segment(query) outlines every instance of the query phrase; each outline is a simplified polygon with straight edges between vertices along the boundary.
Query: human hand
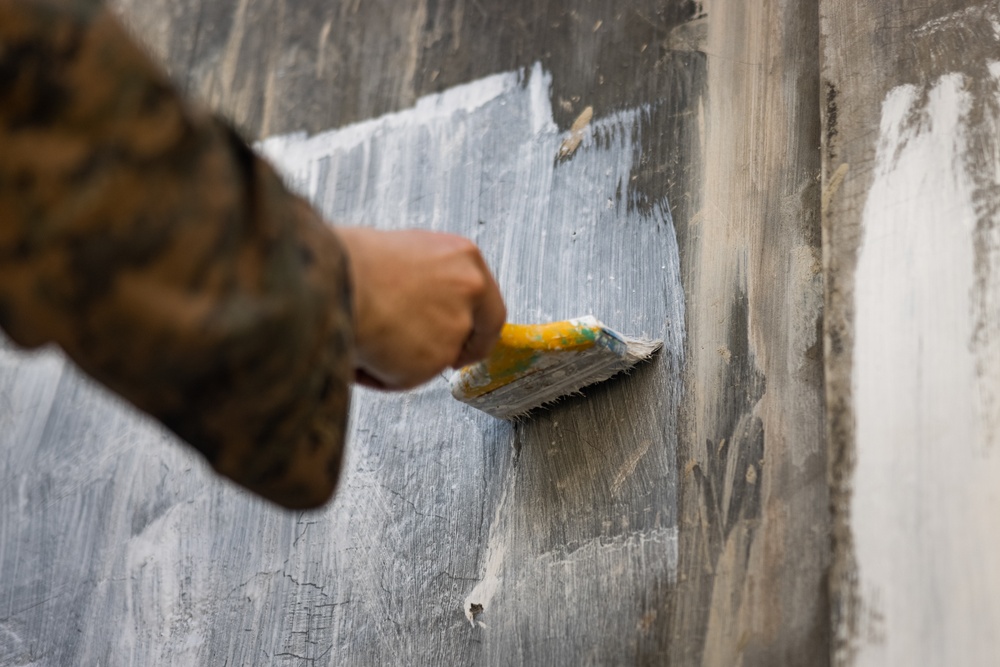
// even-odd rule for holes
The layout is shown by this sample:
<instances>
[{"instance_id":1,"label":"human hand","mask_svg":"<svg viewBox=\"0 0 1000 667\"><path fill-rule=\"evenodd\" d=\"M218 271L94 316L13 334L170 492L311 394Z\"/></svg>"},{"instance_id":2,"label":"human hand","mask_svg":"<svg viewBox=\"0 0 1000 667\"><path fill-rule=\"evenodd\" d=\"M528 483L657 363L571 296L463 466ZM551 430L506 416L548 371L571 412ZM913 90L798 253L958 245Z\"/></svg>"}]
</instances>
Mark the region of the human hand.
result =
<instances>
[{"instance_id":1,"label":"human hand","mask_svg":"<svg viewBox=\"0 0 1000 667\"><path fill-rule=\"evenodd\" d=\"M506 310L497 285L476 246L470 240L454 235L418 230L382 231L366 228L340 227L335 230L347 251L353 284L356 352L356 380L361 384L386 389L407 389L429 380L446 368L457 368L485 357L493 347L506 318Z\"/></svg>"}]
</instances>

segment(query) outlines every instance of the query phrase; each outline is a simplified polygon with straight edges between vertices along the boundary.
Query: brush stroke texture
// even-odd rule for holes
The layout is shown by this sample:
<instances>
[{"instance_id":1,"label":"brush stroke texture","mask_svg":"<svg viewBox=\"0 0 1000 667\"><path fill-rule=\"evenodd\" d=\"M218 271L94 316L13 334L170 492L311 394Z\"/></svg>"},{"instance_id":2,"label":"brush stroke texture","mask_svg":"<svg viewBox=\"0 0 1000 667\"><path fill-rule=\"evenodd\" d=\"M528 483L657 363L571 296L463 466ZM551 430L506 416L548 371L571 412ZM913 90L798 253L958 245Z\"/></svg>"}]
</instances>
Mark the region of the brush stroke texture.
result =
<instances>
[{"instance_id":1,"label":"brush stroke texture","mask_svg":"<svg viewBox=\"0 0 1000 667\"><path fill-rule=\"evenodd\" d=\"M676 418L684 344L684 304L672 221L665 203L643 214L629 197L628 181L649 110L627 110L592 122L571 161L555 160L564 137L551 119L550 76L537 66L531 70L501 74L423 99L412 109L315 136L293 135L267 140L262 147L331 219L390 228L413 225L465 234L481 243L505 293L514 320L539 321L593 312L619 331L666 339L664 354L627 377L591 390L521 424L502 423L453 400L444 379L404 395L358 391L343 486L331 508L315 514L285 514L217 481L155 426L113 400L51 354L28 357L6 350L0 387L14 431L5 431L1 475L19 484L5 484L0 569L11 574L0 595L0 662L51 664L300 664L379 664L405 656L408 664L510 664L604 664L638 652L637 624L663 604L676 573ZM585 601L615 598L632 601L632 613L612 615ZM465 617L469 601L485 607L474 626ZM68 615L78 631L60 631Z\"/></svg>"}]
</instances>

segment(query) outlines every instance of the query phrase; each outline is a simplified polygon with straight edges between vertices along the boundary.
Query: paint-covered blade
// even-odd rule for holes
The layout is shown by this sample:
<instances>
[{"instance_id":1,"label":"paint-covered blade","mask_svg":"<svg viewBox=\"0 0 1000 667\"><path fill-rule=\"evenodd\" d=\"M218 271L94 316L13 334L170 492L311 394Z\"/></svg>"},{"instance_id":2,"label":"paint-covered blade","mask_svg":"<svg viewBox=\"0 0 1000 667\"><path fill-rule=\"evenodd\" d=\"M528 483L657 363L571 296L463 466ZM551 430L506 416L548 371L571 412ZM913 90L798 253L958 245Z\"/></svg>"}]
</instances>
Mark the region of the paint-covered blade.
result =
<instances>
[{"instance_id":1,"label":"paint-covered blade","mask_svg":"<svg viewBox=\"0 0 1000 667\"><path fill-rule=\"evenodd\" d=\"M567 321L536 325L506 325L494 350L486 360L460 369L451 378L451 390L455 398L496 417L505 419L514 418L613 376L650 357L662 346L662 342L628 338L606 327L594 317L588 316Z\"/></svg>"}]
</instances>

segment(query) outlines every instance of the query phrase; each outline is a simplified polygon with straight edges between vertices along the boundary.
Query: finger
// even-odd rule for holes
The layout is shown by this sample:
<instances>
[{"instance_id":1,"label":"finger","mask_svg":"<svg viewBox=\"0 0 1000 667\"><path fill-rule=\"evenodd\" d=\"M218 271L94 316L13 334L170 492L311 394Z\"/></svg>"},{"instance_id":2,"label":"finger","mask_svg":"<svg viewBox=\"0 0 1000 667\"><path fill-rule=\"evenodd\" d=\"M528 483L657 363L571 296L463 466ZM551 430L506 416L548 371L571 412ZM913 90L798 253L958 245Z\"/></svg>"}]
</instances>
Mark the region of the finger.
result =
<instances>
[{"instance_id":1,"label":"finger","mask_svg":"<svg viewBox=\"0 0 1000 667\"><path fill-rule=\"evenodd\" d=\"M469 365L486 358L496 342L497 336L493 336L489 342L484 342L483 337L478 337L472 334L463 346L458 358L452 367L457 369ZM483 352L484 348L487 351Z\"/></svg>"},{"instance_id":2,"label":"finger","mask_svg":"<svg viewBox=\"0 0 1000 667\"><path fill-rule=\"evenodd\" d=\"M386 391L392 389L388 385L370 374L362 368L356 368L354 380L356 384L370 388Z\"/></svg>"},{"instance_id":3,"label":"finger","mask_svg":"<svg viewBox=\"0 0 1000 667\"><path fill-rule=\"evenodd\" d=\"M486 288L474 307L471 333L463 346L462 350L456 363L457 368L479 360L486 357L496 344L503 326L506 320L506 308L498 286L494 278L483 262L483 269L488 277Z\"/></svg>"}]
</instances>

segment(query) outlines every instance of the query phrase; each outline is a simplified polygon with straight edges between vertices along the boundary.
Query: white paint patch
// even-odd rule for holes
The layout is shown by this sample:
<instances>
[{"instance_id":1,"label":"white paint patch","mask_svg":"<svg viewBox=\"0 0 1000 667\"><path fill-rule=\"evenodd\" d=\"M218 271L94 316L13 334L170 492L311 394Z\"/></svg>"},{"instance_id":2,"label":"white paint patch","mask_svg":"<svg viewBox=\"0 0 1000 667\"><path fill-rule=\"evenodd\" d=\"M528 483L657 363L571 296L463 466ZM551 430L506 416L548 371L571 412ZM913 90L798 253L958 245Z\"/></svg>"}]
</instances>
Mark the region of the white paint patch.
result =
<instances>
[{"instance_id":1,"label":"white paint patch","mask_svg":"<svg viewBox=\"0 0 1000 667\"><path fill-rule=\"evenodd\" d=\"M37 452L43 440L45 427L49 418L60 380L65 371L66 361L63 355L51 352L28 354L0 348L0 377L12 374L9 386L0 388L0 481L27 466ZM17 506L23 510L24 501L22 497ZM3 490L10 491L16 485L10 484Z\"/></svg>"},{"instance_id":2,"label":"white paint patch","mask_svg":"<svg viewBox=\"0 0 1000 667\"><path fill-rule=\"evenodd\" d=\"M203 601L209 588L198 577L204 570L191 563L190 559L200 553L195 535L203 537L190 527L203 518L204 503L199 502L171 506L160 516L145 526L141 532L129 538L124 550L124 567L115 575L128 580L118 641L123 653L127 650L137 664L180 664L187 661L196 662L201 648L206 642L209 629L200 619L209 606Z\"/></svg>"},{"instance_id":3,"label":"white paint patch","mask_svg":"<svg viewBox=\"0 0 1000 667\"><path fill-rule=\"evenodd\" d=\"M643 532L631 532L610 539L602 538L590 539L568 554L560 551L546 553L538 557L538 561L550 568L565 567L575 567L582 561L581 556L587 556L588 561L592 560L598 562L605 560L611 562L618 559L621 554L633 551L640 551L652 545L667 561L671 566L667 569L671 576L667 582L675 585L678 554L678 526L672 526Z\"/></svg>"},{"instance_id":4,"label":"white paint patch","mask_svg":"<svg viewBox=\"0 0 1000 667\"><path fill-rule=\"evenodd\" d=\"M676 433L673 421L680 394L679 365L684 349L684 303L675 233L665 200L643 209L631 201L630 182L648 107L631 109L591 120L571 158L557 162L559 147L570 134L557 131L550 100L551 76L537 64L530 71L499 74L421 99L415 108L310 137L301 133L268 139L260 146L296 189L313 201L329 220L383 228L423 227L475 238L502 286L511 321L544 322L593 313L610 327L630 336L664 340L663 363L673 369L656 418L668 421L658 433ZM525 527L515 519L532 510L534 489L516 483L521 473L509 465L499 501L491 508L486 543L477 546L478 580L462 601L462 611L472 625L489 625L492 641L513 631L519 613L538 607L539 596L550 593L539 613L555 627L563 623L605 625L610 621L598 610L577 610L525 539ZM597 561L617 571L618 594L626 594L626 581L642 589L676 579L676 526L665 526L618 543L609 536L594 536L593 512L581 509L563 529L595 543L569 557L585 586L611 585L601 576L587 574ZM408 396L434 406L435 416L404 415L406 438L414 441L447 437L457 450L482 441L479 423L468 419L469 408L453 400L445 382ZM344 508L377 508L387 500L375 479L342 487L337 505ZM400 399L365 393L355 403L355 428L363 429L373 415L398 414L398 407L377 402ZM619 470L612 484L620 502L629 502L627 481L651 447L651 440ZM353 577L361 582L382 582L386 565L371 555L354 563ZM371 590L372 612L384 617L385 591ZM351 456L351 466L383 455L373 452ZM675 517L675 507L663 507L655 513ZM359 429L351 438L354 443L368 440ZM399 494L416 497L423 484L406 491ZM403 544L405 540L386 531L385 539ZM472 604L483 606L483 617L472 611ZM593 550L614 542L619 548ZM675 474L664 464L663 478ZM347 539L364 544L365 535ZM438 568L440 562L415 567Z\"/></svg>"},{"instance_id":5,"label":"white paint patch","mask_svg":"<svg viewBox=\"0 0 1000 667\"><path fill-rule=\"evenodd\" d=\"M553 118L550 99L551 75L543 70L540 63L536 62L527 83L531 110L531 131L533 135L539 135L543 133L554 133L557 128Z\"/></svg>"},{"instance_id":6,"label":"white paint patch","mask_svg":"<svg viewBox=\"0 0 1000 667\"><path fill-rule=\"evenodd\" d=\"M924 91L912 85L896 87L884 99L873 181L863 213L863 235L856 277L853 388L856 418L856 457L851 512L863 609L856 665L988 665L1000 654L1000 532L996 531L1000 499L1000 453L985 448L984 419L977 396L977 358L973 349L976 289L974 245L977 222L974 176L968 172L969 111L974 101L961 74L948 74Z\"/></svg>"},{"instance_id":7,"label":"white paint patch","mask_svg":"<svg viewBox=\"0 0 1000 667\"><path fill-rule=\"evenodd\" d=\"M922 37L934 35L941 32L972 27L975 23L983 20L988 21L993 29L993 38L1000 41L1000 16L994 2L977 4L954 11L926 22L913 31L914 37Z\"/></svg>"},{"instance_id":8,"label":"white paint patch","mask_svg":"<svg viewBox=\"0 0 1000 667\"><path fill-rule=\"evenodd\" d=\"M979 395L979 413L983 416L986 445L992 451L1000 448L1000 219L995 215L979 222L977 233L977 272L976 327L973 347L977 356L977 368ZM987 115L985 120L988 124L985 129L993 141L980 143L979 148L993 168L982 170L986 187L1000 181L1000 117ZM995 90L992 101L995 109L1000 109L1000 62L993 61L987 65ZM989 203L994 193L986 192L981 195ZM1000 36L1000 23L996 28Z\"/></svg>"},{"instance_id":9,"label":"white paint patch","mask_svg":"<svg viewBox=\"0 0 1000 667\"><path fill-rule=\"evenodd\" d=\"M267 138L254 147L266 157L275 161L293 180L317 161L371 140L373 136L409 127L432 124L442 120L449 120L457 114L470 114L521 85L519 72L509 72L495 75L420 98L413 108L356 123L310 136L305 131ZM532 86L533 102L537 87L550 85L550 75L545 75L544 80ZM544 129L544 122L533 115L533 129L537 125L536 133Z\"/></svg>"},{"instance_id":10,"label":"white paint patch","mask_svg":"<svg viewBox=\"0 0 1000 667\"><path fill-rule=\"evenodd\" d=\"M626 481L630 479L634 473L639 463L646 455L653 443L652 439L644 439L638 445L628 456L618 469L612 481L611 488L613 495L618 496L621 492Z\"/></svg>"},{"instance_id":11,"label":"white paint patch","mask_svg":"<svg viewBox=\"0 0 1000 667\"><path fill-rule=\"evenodd\" d=\"M514 485L510 484L504 490L491 526L487 549L486 564L482 578L467 596L463 603L463 610L471 625L475 626L478 613L473 611L473 605L478 605L479 610L485 612L499 588L502 580L502 570L507 551L507 542L498 535L504 525L503 520L504 513L509 510L507 499L511 496L511 490Z\"/></svg>"}]
</instances>

